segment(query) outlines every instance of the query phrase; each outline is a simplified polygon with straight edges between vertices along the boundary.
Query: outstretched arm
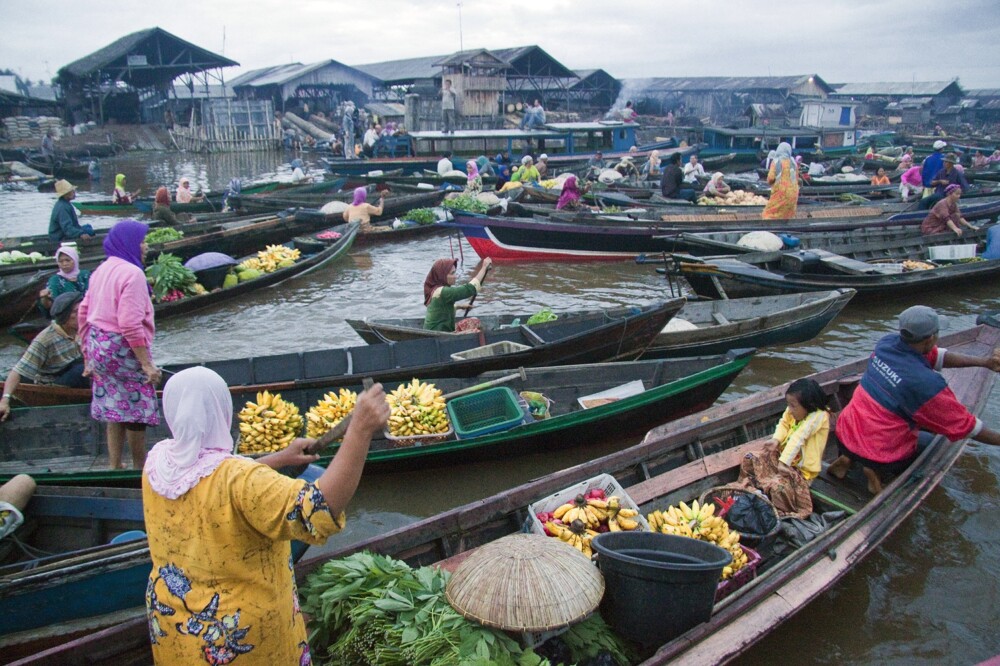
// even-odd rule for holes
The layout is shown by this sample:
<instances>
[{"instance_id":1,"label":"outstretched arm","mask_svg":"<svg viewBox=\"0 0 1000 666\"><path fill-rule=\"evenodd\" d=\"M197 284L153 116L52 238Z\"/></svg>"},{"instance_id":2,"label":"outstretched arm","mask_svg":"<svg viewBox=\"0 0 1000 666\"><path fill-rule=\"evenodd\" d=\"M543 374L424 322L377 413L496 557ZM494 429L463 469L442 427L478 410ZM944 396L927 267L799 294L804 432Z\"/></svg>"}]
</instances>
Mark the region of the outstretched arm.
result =
<instances>
[{"instance_id":1,"label":"outstretched arm","mask_svg":"<svg viewBox=\"0 0 1000 666\"><path fill-rule=\"evenodd\" d=\"M943 363L943 367L953 368L976 367L983 367L991 370L995 372L1000 372L1000 349L995 349L990 356L973 356L961 354L949 350L945 354Z\"/></svg>"}]
</instances>

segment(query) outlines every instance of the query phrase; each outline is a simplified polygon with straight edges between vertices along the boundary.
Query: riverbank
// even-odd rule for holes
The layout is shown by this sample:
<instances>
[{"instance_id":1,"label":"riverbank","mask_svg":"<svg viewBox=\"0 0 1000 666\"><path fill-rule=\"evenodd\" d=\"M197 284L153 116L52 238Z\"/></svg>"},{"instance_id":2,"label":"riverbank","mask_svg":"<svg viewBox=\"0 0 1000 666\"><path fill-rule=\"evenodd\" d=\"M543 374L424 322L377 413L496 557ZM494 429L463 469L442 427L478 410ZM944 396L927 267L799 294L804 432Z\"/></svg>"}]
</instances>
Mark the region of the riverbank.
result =
<instances>
[{"instance_id":1,"label":"riverbank","mask_svg":"<svg viewBox=\"0 0 1000 666\"><path fill-rule=\"evenodd\" d=\"M73 134L64 130L64 135L55 141L56 152L67 152L85 149L96 144L117 146L119 152L125 152L145 150L176 150L169 133L163 125L108 124L103 126L94 126L87 131L80 134ZM39 149L41 139L23 139L0 143L0 147L28 151Z\"/></svg>"}]
</instances>

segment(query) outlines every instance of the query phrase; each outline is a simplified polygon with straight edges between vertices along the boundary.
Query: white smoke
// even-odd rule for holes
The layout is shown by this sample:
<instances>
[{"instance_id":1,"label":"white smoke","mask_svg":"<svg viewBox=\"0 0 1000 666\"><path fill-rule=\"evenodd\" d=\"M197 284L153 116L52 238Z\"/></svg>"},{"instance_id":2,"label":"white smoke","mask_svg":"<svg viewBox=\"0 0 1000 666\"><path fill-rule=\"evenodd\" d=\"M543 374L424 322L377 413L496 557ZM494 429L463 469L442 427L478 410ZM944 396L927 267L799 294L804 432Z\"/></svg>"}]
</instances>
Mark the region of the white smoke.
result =
<instances>
[{"instance_id":1,"label":"white smoke","mask_svg":"<svg viewBox=\"0 0 1000 666\"><path fill-rule=\"evenodd\" d=\"M620 120L622 111L628 101L633 101L633 107L637 106L638 98L644 91L654 83L655 79L651 78L644 78L640 79L627 79L623 80L623 86L616 100L605 116L605 120Z\"/></svg>"}]
</instances>

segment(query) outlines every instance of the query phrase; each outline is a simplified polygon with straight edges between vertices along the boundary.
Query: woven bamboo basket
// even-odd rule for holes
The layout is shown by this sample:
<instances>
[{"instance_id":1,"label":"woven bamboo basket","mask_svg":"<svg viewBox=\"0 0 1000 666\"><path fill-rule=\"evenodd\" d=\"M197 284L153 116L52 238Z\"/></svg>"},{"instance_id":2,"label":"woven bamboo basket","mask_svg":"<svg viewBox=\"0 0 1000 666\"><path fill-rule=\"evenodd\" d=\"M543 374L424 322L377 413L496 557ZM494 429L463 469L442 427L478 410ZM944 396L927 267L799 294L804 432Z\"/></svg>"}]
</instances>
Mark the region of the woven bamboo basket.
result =
<instances>
[{"instance_id":1,"label":"woven bamboo basket","mask_svg":"<svg viewBox=\"0 0 1000 666\"><path fill-rule=\"evenodd\" d=\"M734 498L740 495L754 496L765 503L775 518L775 527L766 534L758 534L740 531L740 543L753 547L758 547L770 543L780 530L780 524L779 515L771 502L762 494L744 489L726 486L711 488L701 495L698 501L702 504L712 502L716 504L716 511L721 508L715 500L717 498L724 500Z\"/></svg>"}]
</instances>

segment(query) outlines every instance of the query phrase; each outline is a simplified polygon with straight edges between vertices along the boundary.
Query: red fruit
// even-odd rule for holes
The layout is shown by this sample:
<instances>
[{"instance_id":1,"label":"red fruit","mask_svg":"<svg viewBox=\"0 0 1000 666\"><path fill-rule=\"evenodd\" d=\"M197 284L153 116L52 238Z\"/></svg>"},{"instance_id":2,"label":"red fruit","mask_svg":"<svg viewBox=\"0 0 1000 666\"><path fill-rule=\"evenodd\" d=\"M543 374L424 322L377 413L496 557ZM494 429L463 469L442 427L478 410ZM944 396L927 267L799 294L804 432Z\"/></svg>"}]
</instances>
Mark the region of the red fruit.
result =
<instances>
[{"instance_id":1,"label":"red fruit","mask_svg":"<svg viewBox=\"0 0 1000 666\"><path fill-rule=\"evenodd\" d=\"M598 527L596 531L600 533L604 533L610 531L608 524L602 522Z\"/></svg>"},{"instance_id":2,"label":"red fruit","mask_svg":"<svg viewBox=\"0 0 1000 666\"><path fill-rule=\"evenodd\" d=\"M595 488L588 491L586 495L586 499L592 499L605 500L606 496L604 490L599 488Z\"/></svg>"}]
</instances>

